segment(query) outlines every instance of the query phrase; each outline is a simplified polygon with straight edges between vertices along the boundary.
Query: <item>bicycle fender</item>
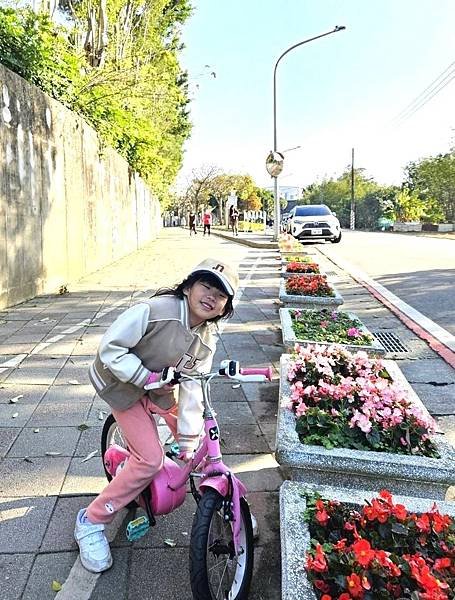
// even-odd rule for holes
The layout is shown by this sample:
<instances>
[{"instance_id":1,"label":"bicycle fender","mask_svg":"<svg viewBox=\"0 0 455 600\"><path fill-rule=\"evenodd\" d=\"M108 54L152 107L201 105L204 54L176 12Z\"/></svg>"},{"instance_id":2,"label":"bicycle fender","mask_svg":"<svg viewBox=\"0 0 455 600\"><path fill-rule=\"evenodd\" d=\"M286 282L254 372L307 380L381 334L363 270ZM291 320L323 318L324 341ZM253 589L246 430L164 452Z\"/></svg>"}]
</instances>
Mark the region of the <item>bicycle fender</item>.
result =
<instances>
[{"instance_id":1,"label":"bicycle fender","mask_svg":"<svg viewBox=\"0 0 455 600\"><path fill-rule=\"evenodd\" d=\"M208 475L199 485L199 489L202 493L206 488L211 488L218 492L221 496L225 497L228 493L228 479L225 475L220 475L212 476ZM238 491L238 498L245 496L247 491L246 488L241 481L232 474L231 473L232 482L234 487L237 487Z\"/></svg>"},{"instance_id":2,"label":"bicycle fender","mask_svg":"<svg viewBox=\"0 0 455 600\"><path fill-rule=\"evenodd\" d=\"M234 518L231 524L233 532L234 544L236 553L240 553L240 541L239 537L240 531L240 498L246 496L246 488L241 481L232 474L231 475L233 493L232 497ZM229 484L227 476L223 475L209 475L199 484L199 490L203 493L207 488L211 488L218 492L221 496L226 497L229 492Z\"/></svg>"}]
</instances>

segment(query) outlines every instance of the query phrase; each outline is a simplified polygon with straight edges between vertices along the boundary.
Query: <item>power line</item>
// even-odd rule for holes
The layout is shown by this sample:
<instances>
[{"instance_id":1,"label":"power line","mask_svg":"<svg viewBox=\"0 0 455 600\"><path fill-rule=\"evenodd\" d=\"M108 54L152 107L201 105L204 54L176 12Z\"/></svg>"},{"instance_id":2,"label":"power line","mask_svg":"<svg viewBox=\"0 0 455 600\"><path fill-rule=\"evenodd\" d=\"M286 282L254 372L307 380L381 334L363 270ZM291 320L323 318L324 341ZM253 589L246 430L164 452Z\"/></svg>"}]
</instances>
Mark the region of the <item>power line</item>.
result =
<instances>
[{"instance_id":1,"label":"power line","mask_svg":"<svg viewBox=\"0 0 455 600\"><path fill-rule=\"evenodd\" d=\"M396 125L400 124L411 117L444 88L455 78L455 60L430 84L411 102L390 122Z\"/></svg>"}]
</instances>

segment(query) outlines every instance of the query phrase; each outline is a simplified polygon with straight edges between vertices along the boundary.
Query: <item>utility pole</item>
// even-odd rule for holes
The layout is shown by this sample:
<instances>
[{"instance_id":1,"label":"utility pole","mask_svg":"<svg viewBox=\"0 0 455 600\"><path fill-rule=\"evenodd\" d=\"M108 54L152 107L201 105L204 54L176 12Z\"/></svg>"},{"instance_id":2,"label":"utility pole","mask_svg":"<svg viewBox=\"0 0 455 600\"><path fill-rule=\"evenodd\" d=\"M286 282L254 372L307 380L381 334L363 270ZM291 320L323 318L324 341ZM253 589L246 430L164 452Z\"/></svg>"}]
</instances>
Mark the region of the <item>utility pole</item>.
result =
<instances>
[{"instance_id":1,"label":"utility pole","mask_svg":"<svg viewBox=\"0 0 455 600\"><path fill-rule=\"evenodd\" d=\"M354 170L354 148L352 148L351 169L351 197L350 220L350 229L355 231L355 193Z\"/></svg>"}]
</instances>

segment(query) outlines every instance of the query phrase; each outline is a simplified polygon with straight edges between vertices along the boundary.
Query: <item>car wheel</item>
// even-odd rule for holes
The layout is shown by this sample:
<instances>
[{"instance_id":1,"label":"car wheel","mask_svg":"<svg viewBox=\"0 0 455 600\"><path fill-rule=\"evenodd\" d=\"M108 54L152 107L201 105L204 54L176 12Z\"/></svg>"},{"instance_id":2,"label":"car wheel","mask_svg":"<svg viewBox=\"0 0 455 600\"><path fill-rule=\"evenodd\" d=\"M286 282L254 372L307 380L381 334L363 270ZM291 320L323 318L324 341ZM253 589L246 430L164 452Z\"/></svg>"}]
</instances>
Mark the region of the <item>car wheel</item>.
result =
<instances>
[{"instance_id":1,"label":"car wheel","mask_svg":"<svg viewBox=\"0 0 455 600\"><path fill-rule=\"evenodd\" d=\"M341 231L339 235L339 236L331 240L332 243L339 243L341 240L342 236Z\"/></svg>"}]
</instances>

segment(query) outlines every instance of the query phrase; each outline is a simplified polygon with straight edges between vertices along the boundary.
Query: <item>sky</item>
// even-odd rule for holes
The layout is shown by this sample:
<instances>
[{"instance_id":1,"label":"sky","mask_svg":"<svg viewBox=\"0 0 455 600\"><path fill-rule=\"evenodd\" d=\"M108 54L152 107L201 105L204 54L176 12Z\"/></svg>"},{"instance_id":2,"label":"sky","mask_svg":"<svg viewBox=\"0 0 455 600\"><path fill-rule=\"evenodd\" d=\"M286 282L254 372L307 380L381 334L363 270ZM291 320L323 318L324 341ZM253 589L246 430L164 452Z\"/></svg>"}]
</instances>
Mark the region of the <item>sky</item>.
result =
<instances>
[{"instance_id":1,"label":"sky","mask_svg":"<svg viewBox=\"0 0 455 600\"><path fill-rule=\"evenodd\" d=\"M184 163L178 179L178 187L183 188L193 170L212 165L227 173L249 173L258 185L266 187L273 183L265 168L265 158L273 146L273 68L278 58L286 49L299 42L332 30L337 25L344 25L347 29L297 47L285 56L277 68L277 150L282 151L301 146L285 153L285 166L279 179L280 185L303 187L327 177L338 177L351 163L351 152L354 147L354 167L365 168L366 174L382 184L399 184L403 179L403 168L411 161L447 151L455 145L455 80L449 81L455 73L455 0L193 0L194 12L182 29L183 50L180 64L188 70L190 83L192 134L185 146ZM417 104L411 104L436 80L444 88L408 118L399 118L409 114ZM434 85L426 93L437 91Z\"/></svg>"}]
</instances>

